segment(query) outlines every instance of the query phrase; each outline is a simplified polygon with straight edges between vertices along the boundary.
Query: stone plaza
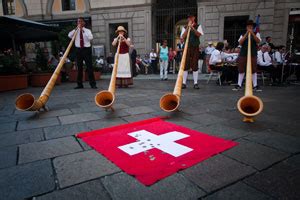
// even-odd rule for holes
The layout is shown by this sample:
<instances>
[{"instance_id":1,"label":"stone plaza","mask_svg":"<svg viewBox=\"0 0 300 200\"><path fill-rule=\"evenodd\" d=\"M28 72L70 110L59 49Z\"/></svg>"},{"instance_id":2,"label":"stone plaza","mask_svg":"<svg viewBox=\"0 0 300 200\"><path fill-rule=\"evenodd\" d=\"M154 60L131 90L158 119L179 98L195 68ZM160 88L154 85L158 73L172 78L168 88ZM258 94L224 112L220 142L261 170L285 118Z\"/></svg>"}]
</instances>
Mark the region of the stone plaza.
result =
<instances>
[{"instance_id":1,"label":"stone plaza","mask_svg":"<svg viewBox=\"0 0 300 200\"><path fill-rule=\"evenodd\" d=\"M127 89L117 89L116 93L115 112L106 111L96 106L93 99L96 93L108 87L110 77L105 77L98 82L98 90L89 89L87 82L83 90L73 90L74 83L65 83L55 87L47 105L49 112L21 112L15 109L14 103L17 96L28 91L38 97L43 88L36 88L0 93L0 199L6 200L15 199L73 199L95 199L132 200L151 199L155 200L214 199L299 199L300 171L300 141L299 134L300 126L299 109L300 93L299 86L274 87L268 86L262 87L263 91L255 94L260 97L264 103L264 110L256 119L255 123L242 123L242 117L236 107L237 100L243 95L243 91L234 92L230 86L218 86L212 81L206 85L206 75L201 75L200 90L194 90L191 82L182 93L182 99L179 112L169 114L162 111L159 107L159 100L162 95L173 90L176 76L171 77L168 81L160 81L156 76L138 76L134 81L134 85ZM187 169L178 172L148 187L144 186L133 177L128 175L103 156L92 149L74 135L78 133L151 118L157 116L164 116L168 117L167 121L193 129L210 135L239 142L238 146L214 156Z\"/></svg>"}]
</instances>

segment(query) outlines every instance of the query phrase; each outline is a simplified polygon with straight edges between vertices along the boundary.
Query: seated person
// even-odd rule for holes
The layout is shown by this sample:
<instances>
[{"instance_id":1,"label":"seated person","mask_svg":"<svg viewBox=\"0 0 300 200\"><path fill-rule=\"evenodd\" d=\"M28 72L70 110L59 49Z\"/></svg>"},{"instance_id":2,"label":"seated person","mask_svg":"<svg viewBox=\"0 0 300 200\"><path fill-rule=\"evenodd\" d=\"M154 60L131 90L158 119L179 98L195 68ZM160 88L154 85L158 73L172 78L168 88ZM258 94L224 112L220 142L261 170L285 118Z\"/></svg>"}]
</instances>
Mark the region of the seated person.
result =
<instances>
[{"instance_id":1,"label":"seated person","mask_svg":"<svg viewBox=\"0 0 300 200\"><path fill-rule=\"evenodd\" d=\"M276 83L276 78L278 77L277 70L273 65L272 62L272 60L269 54L268 49L269 47L267 45L263 45L259 51L257 53L257 66L259 70L266 71L270 73L273 83Z\"/></svg>"},{"instance_id":2,"label":"seated person","mask_svg":"<svg viewBox=\"0 0 300 200\"><path fill-rule=\"evenodd\" d=\"M145 69L145 74L148 74L148 70L150 66L151 63L148 55L146 54L144 58L142 59L142 63Z\"/></svg>"},{"instance_id":3,"label":"seated person","mask_svg":"<svg viewBox=\"0 0 300 200\"><path fill-rule=\"evenodd\" d=\"M216 70L222 72L221 79L222 84L228 77L228 70L223 66L222 57L222 50L224 47L224 43L222 42L218 42L216 47L212 52L209 61L209 66L211 70Z\"/></svg>"},{"instance_id":4,"label":"seated person","mask_svg":"<svg viewBox=\"0 0 300 200\"><path fill-rule=\"evenodd\" d=\"M105 71L105 64L104 57L102 56L98 57L97 57L95 61L96 67L96 68L100 69L100 70L103 74Z\"/></svg>"},{"instance_id":5,"label":"seated person","mask_svg":"<svg viewBox=\"0 0 300 200\"><path fill-rule=\"evenodd\" d=\"M237 61L240 50L239 46L229 53L222 53L222 57L224 60L224 64L227 69L228 77L227 76L227 81L231 83L237 83L238 71L237 65Z\"/></svg>"}]
</instances>

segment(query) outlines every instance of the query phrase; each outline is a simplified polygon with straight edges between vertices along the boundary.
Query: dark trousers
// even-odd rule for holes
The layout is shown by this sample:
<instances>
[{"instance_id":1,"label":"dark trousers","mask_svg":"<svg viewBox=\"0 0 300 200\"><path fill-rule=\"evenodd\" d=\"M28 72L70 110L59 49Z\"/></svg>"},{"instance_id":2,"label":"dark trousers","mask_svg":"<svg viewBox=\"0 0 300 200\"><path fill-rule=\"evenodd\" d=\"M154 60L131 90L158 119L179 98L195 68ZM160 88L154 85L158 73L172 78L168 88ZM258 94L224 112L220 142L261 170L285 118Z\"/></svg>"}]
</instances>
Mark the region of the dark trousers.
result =
<instances>
[{"instance_id":1,"label":"dark trousers","mask_svg":"<svg viewBox=\"0 0 300 200\"><path fill-rule=\"evenodd\" d=\"M157 60L151 60L151 66L153 74L157 74L158 73L157 70Z\"/></svg>"},{"instance_id":2,"label":"dark trousers","mask_svg":"<svg viewBox=\"0 0 300 200\"><path fill-rule=\"evenodd\" d=\"M279 78L279 72L278 68L277 68L272 65L266 66L261 66L259 65L256 67L260 70L265 71L270 73L271 78L273 82L276 82L276 79Z\"/></svg>"},{"instance_id":3,"label":"dark trousers","mask_svg":"<svg viewBox=\"0 0 300 200\"><path fill-rule=\"evenodd\" d=\"M78 69L77 82L78 86L83 86L82 79L83 81L83 62L84 60L87 68L90 86L96 86L96 82L95 81L93 68L92 61L92 54L91 47L87 47L83 48L76 48L77 63Z\"/></svg>"},{"instance_id":4,"label":"dark trousers","mask_svg":"<svg viewBox=\"0 0 300 200\"><path fill-rule=\"evenodd\" d=\"M216 70L222 72L221 76L221 80L222 84L225 80L228 81L229 81L229 69L227 67L223 66L222 67L220 66L210 65L210 69L212 70Z\"/></svg>"}]
</instances>

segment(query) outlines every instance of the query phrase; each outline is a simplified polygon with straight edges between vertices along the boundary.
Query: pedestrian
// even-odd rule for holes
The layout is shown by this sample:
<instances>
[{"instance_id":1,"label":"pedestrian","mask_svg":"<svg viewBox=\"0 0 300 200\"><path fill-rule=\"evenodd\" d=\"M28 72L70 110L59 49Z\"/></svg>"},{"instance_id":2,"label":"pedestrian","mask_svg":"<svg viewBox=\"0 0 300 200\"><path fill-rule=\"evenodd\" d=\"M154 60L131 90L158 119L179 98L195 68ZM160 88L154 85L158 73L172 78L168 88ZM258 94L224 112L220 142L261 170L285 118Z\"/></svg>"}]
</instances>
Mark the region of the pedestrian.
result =
<instances>
[{"instance_id":1,"label":"pedestrian","mask_svg":"<svg viewBox=\"0 0 300 200\"><path fill-rule=\"evenodd\" d=\"M160 70L160 76L161 80L168 80L167 73L168 73L167 69L168 71L168 51L167 40L165 40L164 39L162 47L161 45L159 51Z\"/></svg>"}]
</instances>

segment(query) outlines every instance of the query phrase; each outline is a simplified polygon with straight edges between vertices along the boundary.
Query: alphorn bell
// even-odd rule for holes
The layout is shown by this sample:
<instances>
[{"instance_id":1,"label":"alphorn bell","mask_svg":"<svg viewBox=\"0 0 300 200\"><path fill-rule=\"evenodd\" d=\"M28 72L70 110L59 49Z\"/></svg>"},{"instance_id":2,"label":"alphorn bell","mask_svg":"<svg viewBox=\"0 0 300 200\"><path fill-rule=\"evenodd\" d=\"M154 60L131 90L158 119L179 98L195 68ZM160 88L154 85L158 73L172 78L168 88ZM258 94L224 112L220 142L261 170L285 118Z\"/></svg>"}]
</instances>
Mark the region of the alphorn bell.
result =
<instances>
[{"instance_id":1,"label":"alphorn bell","mask_svg":"<svg viewBox=\"0 0 300 200\"><path fill-rule=\"evenodd\" d=\"M114 110L112 106L115 100L115 91L116 81L117 69L119 58L119 54L121 41L119 41L119 44L118 44L116 57L113 69L109 86L108 90L105 90L101 91L95 95L95 101L96 105L103 108L107 110L110 109Z\"/></svg>"},{"instance_id":2,"label":"alphorn bell","mask_svg":"<svg viewBox=\"0 0 300 200\"><path fill-rule=\"evenodd\" d=\"M160 107L163 111L168 112L172 112L178 109L178 108L180 104L181 94L182 88L183 76L186 60L187 52L189 43L190 31L190 27L188 27L188 31L185 45L182 58L180 67L177 78L173 93L168 93L162 96L160 100Z\"/></svg>"},{"instance_id":3,"label":"alphorn bell","mask_svg":"<svg viewBox=\"0 0 300 200\"><path fill-rule=\"evenodd\" d=\"M55 70L47 84L43 91L38 99L35 99L35 98L32 94L28 93L23 94L17 97L15 104L16 105L16 109L23 111L40 111L41 107L45 110L46 110L45 106L50 96L57 79L68 55L71 48L75 40L78 31L78 27L75 31L73 36L62 58L58 64Z\"/></svg>"},{"instance_id":4,"label":"alphorn bell","mask_svg":"<svg viewBox=\"0 0 300 200\"><path fill-rule=\"evenodd\" d=\"M238 100L237 105L239 111L244 117L243 121L246 122L254 122L254 117L260 113L263 109L263 104L262 100L258 97L253 95L252 82L252 73L251 52L251 43L250 32L248 35L248 47L246 73L246 74L245 95Z\"/></svg>"}]
</instances>

